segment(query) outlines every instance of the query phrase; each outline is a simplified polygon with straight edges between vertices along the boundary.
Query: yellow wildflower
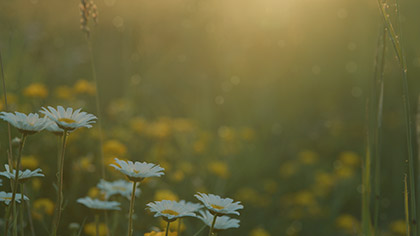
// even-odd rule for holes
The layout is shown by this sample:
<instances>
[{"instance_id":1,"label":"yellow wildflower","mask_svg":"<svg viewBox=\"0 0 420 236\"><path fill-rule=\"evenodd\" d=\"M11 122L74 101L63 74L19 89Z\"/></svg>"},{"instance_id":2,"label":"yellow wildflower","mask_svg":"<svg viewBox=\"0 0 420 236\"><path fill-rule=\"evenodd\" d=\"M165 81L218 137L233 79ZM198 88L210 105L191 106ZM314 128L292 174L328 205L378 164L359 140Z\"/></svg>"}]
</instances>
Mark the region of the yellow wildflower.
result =
<instances>
[{"instance_id":1,"label":"yellow wildflower","mask_svg":"<svg viewBox=\"0 0 420 236\"><path fill-rule=\"evenodd\" d=\"M155 198L154 196L155 201L168 200L173 200L178 201L178 196L174 193L171 191L167 189L160 189L155 192Z\"/></svg>"},{"instance_id":2,"label":"yellow wildflower","mask_svg":"<svg viewBox=\"0 0 420 236\"><path fill-rule=\"evenodd\" d=\"M246 128L241 129L241 133L240 134L242 139L247 140L245 141L250 141L254 140L256 135L255 136L255 131L251 128L248 127Z\"/></svg>"},{"instance_id":3,"label":"yellow wildflower","mask_svg":"<svg viewBox=\"0 0 420 236\"><path fill-rule=\"evenodd\" d=\"M92 222L85 225L84 230L85 234L91 236L96 236L96 223ZM98 235L101 236L106 236L108 233L108 228L106 224L104 223L100 223L99 226L99 230Z\"/></svg>"},{"instance_id":4,"label":"yellow wildflower","mask_svg":"<svg viewBox=\"0 0 420 236\"><path fill-rule=\"evenodd\" d=\"M169 122L171 121L167 118L163 117L158 120L158 121L150 123L147 128L147 134L152 137L156 138L161 139L167 138L170 134L171 132L171 128Z\"/></svg>"},{"instance_id":5,"label":"yellow wildflower","mask_svg":"<svg viewBox=\"0 0 420 236\"><path fill-rule=\"evenodd\" d=\"M165 236L165 232L161 232L151 231L153 232L145 233L144 236ZM169 231L168 236L177 236L177 232L170 232Z\"/></svg>"},{"instance_id":6,"label":"yellow wildflower","mask_svg":"<svg viewBox=\"0 0 420 236\"><path fill-rule=\"evenodd\" d=\"M89 190L87 195L92 198L97 198L103 200L105 199L105 197L103 193L101 193L101 191L96 187L91 187Z\"/></svg>"},{"instance_id":7,"label":"yellow wildflower","mask_svg":"<svg viewBox=\"0 0 420 236\"><path fill-rule=\"evenodd\" d=\"M54 205L53 201L47 198L41 198L34 201L33 206L32 214L34 218L39 220L42 219L44 214L51 215L53 214L55 206Z\"/></svg>"},{"instance_id":8,"label":"yellow wildflower","mask_svg":"<svg viewBox=\"0 0 420 236\"><path fill-rule=\"evenodd\" d=\"M33 83L24 89L23 93L26 97L33 98L41 98L43 99L47 97L48 95L48 91L45 85L44 85L40 83Z\"/></svg>"},{"instance_id":9,"label":"yellow wildflower","mask_svg":"<svg viewBox=\"0 0 420 236\"><path fill-rule=\"evenodd\" d=\"M230 174L229 171L228 167L226 163L221 161L214 161L208 164L208 170L215 175L220 177L224 179L228 178Z\"/></svg>"},{"instance_id":10,"label":"yellow wildflower","mask_svg":"<svg viewBox=\"0 0 420 236\"><path fill-rule=\"evenodd\" d=\"M24 169L35 169L39 167L39 164L38 160L35 156L31 155L27 156L23 156L21 159L21 168Z\"/></svg>"},{"instance_id":11,"label":"yellow wildflower","mask_svg":"<svg viewBox=\"0 0 420 236\"><path fill-rule=\"evenodd\" d=\"M264 229L260 227L253 229L249 234L249 236L270 236L270 233Z\"/></svg>"},{"instance_id":12,"label":"yellow wildflower","mask_svg":"<svg viewBox=\"0 0 420 236\"><path fill-rule=\"evenodd\" d=\"M349 233L353 233L358 232L360 226L359 222L356 218L349 214L341 214L336 220L336 226L341 229Z\"/></svg>"},{"instance_id":13,"label":"yellow wildflower","mask_svg":"<svg viewBox=\"0 0 420 236\"><path fill-rule=\"evenodd\" d=\"M316 205L316 201L315 197L313 193L309 191L303 190L304 191L297 192L295 196L295 204L302 206L312 206Z\"/></svg>"},{"instance_id":14,"label":"yellow wildflower","mask_svg":"<svg viewBox=\"0 0 420 236\"><path fill-rule=\"evenodd\" d=\"M390 225L390 230L394 233L400 235L406 235L407 229L406 222L403 220L395 220L397 221L393 221Z\"/></svg>"},{"instance_id":15,"label":"yellow wildflower","mask_svg":"<svg viewBox=\"0 0 420 236\"><path fill-rule=\"evenodd\" d=\"M225 126L223 126L219 128L218 131L219 136L223 141L228 142L234 141L235 137L235 130L233 128Z\"/></svg>"},{"instance_id":16,"label":"yellow wildflower","mask_svg":"<svg viewBox=\"0 0 420 236\"><path fill-rule=\"evenodd\" d=\"M288 161L283 164L281 164L279 171L280 176L285 178L293 176L297 171L298 169L298 165L297 163L292 161Z\"/></svg>"},{"instance_id":17,"label":"yellow wildflower","mask_svg":"<svg viewBox=\"0 0 420 236\"><path fill-rule=\"evenodd\" d=\"M96 89L94 83L89 82L86 80L79 80L75 83L74 87L74 91L79 94L95 95L96 91Z\"/></svg>"},{"instance_id":18,"label":"yellow wildflower","mask_svg":"<svg viewBox=\"0 0 420 236\"><path fill-rule=\"evenodd\" d=\"M125 155L127 152L127 148L124 144L117 140L113 139L105 142L104 145L103 150L104 148L104 154L107 156L116 156L120 157Z\"/></svg>"},{"instance_id":19,"label":"yellow wildflower","mask_svg":"<svg viewBox=\"0 0 420 236\"><path fill-rule=\"evenodd\" d=\"M130 122L130 128L134 131L139 134L141 134L146 131L145 130L147 126L147 123L145 119L138 117L137 118L133 118Z\"/></svg>"},{"instance_id":20,"label":"yellow wildflower","mask_svg":"<svg viewBox=\"0 0 420 236\"><path fill-rule=\"evenodd\" d=\"M59 86L54 90L54 94L57 98L65 100L69 100L73 99L73 89L68 86Z\"/></svg>"},{"instance_id":21,"label":"yellow wildflower","mask_svg":"<svg viewBox=\"0 0 420 236\"><path fill-rule=\"evenodd\" d=\"M304 164L309 165L314 164L318 159L318 154L313 151L308 150L304 150L304 151L299 152L298 157L299 161Z\"/></svg>"},{"instance_id":22,"label":"yellow wildflower","mask_svg":"<svg viewBox=\"0 0 420 236\"><path fill-rule=\"evenodd\" d=\"M355 153L350 151L345 151L347 152L343 152L339 155L339 159L343 165L351 167L356 167L360 165L360 159L359 155Z\"/></svg>"}]
</instances>

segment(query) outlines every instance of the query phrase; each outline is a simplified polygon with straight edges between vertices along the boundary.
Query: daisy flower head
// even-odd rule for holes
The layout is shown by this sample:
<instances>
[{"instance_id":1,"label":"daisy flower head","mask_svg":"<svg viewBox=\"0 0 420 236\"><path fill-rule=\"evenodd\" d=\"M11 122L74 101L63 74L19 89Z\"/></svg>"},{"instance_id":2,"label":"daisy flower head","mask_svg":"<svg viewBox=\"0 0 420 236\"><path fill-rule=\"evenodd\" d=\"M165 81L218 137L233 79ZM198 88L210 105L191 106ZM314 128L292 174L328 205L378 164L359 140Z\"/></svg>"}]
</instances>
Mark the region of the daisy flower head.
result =
<instances>
[{"instance_id":1,"label":"daisy flower head","mask_svg":"<svg viewBox=\"0 0 420 236\"><path fill-rule=\"evenodd\" d=\"M18 173L18 181L24 182L25 181L31 178L36 177L44 177L44 174L40 172L42 172L43 171L39 168L32 171L27 169L24 171L19 170ZM0 172L0 175L13 180L15 179L16 171L15 169L11 170L10 169L8 164L5 164L5 167L6 171Z\"/></svg>"},{"instance_id":2,"label":"daisy flower head","mask_svg":"<svg viewBox=\"0 0 420 236\"><path fill-rule=\"evenodd\" d=\"M239 223L240 221L236 219L233 219L227 216L220 216L216 218L216 219L213 230L216 231L224 230L232 228L239 228ZM196 217L202 220L207 226L211 227L215 216L208 211L200 211L198 216Z\"/></svg>"},{"instance_id":3,"label":"daisy flower head","mask_svg":"<svg viewBox=\"0 0 420 236\"><path fill-rule=\"evenodd\" d=\"M118 180L111 182L106 181L102 179L101 179L97 186L105 195L105 199L109 199L111 196L116 195L120 195L125 197L129 200L132 194L132 183L128 181L122 180ZM139 196L141 192L141 190L137 187L136 186L135 196Z\"/></svg>"},{"instance_id":4,"label":"daisy flower head","mask_svg":"<svg viewBox=\"0 0 420 236\"><path fill-rule=\"evenodd\" d=\"M13 113L5 112L1 112L0 114L0 118L16 128L22 133L27 135L34 134L44 129L48 124L48 119L44 117L45 118L40 118L38 114L32 113L30 113L27 115L23 113L17 112Z\"/></svg>"},{"instance_id":5,"label":"daisy flower head","mask_svg":"<svg viewBox=\"0 0 420 236\"><path fill-rule=\"evenodd\" d=\"M45 129L50 132L58 136L62 136L64 132L64 130L62 128L58 127L57 123L53 122L55 121L49 120L49 124L47 125Z\"/></svg>"},{"instance_id":6,"label":"daisy flower head","mask_svg":"<svg viewBox=\"0 0 420 236\"><path fill-rule=\"evenodd\" d=\"M204 207L201 204L197 203L187 202L184 200L180 200L179 203L184 205L185 208L192 212L196 212L202 208Z\"/></svg>"},{"instance_id":7,"label":"daisy flower head","mask_svg":"<svg viewBox=\"0 0 420 236\"><path fill-rule=\"evenodd\" d=\"M238 211L236 210L243 209L243 204L242 206L238 200L238 202L234 202L234 200L230 198L222 198L219 196L213 194L209 194L199 193L195 195L194 195L197 199L201 201L205 206L213 215L217 215L217 216L233 214L240 215Z\"/></svg>"},{"instance_id":8,"label":"daisy flower head","mask_svg":"<svg viewBox=\"0 0 420 236\"><path fill-rule=\"evenodd\" d=\"M81 112L81 109L74 110L71 108L64 109L62 106L58 106L56 109L48 105L48 108L42 107L41 113L56 123L58 127L66 131L72 131L78 128L84 127L91 128L92 124L96 122L97 117L91 114L85 112Z\"/></svg>"},{"instance_id":9,"label":"daisy flower head","mask_svg":"<svg viewBox=\"0 0 420 236\"><path fill-rule=\"evenodd\" d=\"M85 198L80 198L76 201L79 203L84 205L89 208L96 210L120 210L120 203L115 201L103 201L96 199L92 199L89 197L83 197Z\"/></svg>"},{"instance_id":10,"label":"daisy flower head","mask_svg":"<svg viewBox=\"0 0 420 236\"><path fill-rule=\"evenodd\" d=\"M117 158L115 158L115 161L118 165L112 164L109 165L113 167L117 170L124 174L130 180L134 182L141 182L144 178L157 176L157 178L165 174L162 171L165 169L156 164L143 162L136 162L120 160Z\"/></svg>"},{"instance_id":11,"label":"daisy flower head","mask_svg":"<svg viewBox=\"0 0 420 236\"><path fill-rule=\"evenodd\" d=\"M163 217L164 221L170 222L174 221L178 218L180 218L188 216L195 216L195 213L191 212L188 208L185 207L185 205L175 201L171 200L161 200L163 201L159 201L151 202L147 204L148 208L150 211L155 213L154 217Z\"/></svg>"},{"instance_id":12,"label":"daisy flower head","mask_svg":"<svg viewBox=\"0 0 420 236\"><path fill-rule=\"evenodd\" d=\"M0 194L0 202L4 202L4 204L9 205L9 204L12 200L12 197L13 193L7 193L3 191L1 191ZM20 203L21 203L22 195L20 193L16 193L15 198L15 202ZM23 199L25 200L29 200L29 198L27 196L23 195Z\"/></svg>"}]
</instances>

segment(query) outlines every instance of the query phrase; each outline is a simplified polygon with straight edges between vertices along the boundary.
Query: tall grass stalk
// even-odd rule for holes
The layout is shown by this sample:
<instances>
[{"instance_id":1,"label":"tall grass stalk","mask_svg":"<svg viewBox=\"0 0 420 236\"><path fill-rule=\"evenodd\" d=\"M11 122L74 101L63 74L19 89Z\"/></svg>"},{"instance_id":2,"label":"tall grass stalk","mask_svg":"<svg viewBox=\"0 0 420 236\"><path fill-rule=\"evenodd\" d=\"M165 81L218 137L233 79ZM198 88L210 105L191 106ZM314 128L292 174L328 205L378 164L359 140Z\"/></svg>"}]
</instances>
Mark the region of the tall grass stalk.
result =
<instances>
[{"instance_id":1,"label":"tall grass stalk","mask_svg":"<svg viewBox=\"0 0 420 236\"><path fill-rule=\"evenodd\" d=\"M102 119L100 101L99 89L99 85L97 77L95 62L93 52L93 48L91 39L90 35L86 34L86 38L88 46L90 57L92 77L95 85L95 100L97 117L98 117L97 121L97 125L99 134L100 148L100 161L101 175L104 180L106 176L105 169L105 164L103 147L104 141L102 126Z\"/></svg>"},{"instance_id":2,"label":"tall grass stalk","mask_svg":"<svg viewBox=\"0 0 420 236\"><path fill-rule=\"evenodd\" d=\"M9 111L7 99L7 92L5 80L4 69L3 64L1 50L0 53L0 65L3 91L4 100L5 110L7 112ZM12 148L11 129L11 127L9 123L7 121L8 131L8 147L9 149L7 155L9 167L13 170L12 159L12 153L13 155Z\"/></svg>"},{"instance_id":3,"label":"tall grass stalk","mask_svg":"<svg viewBox=\"0 0 420 236\"><path fill-rule=\"evenodd\" d=\"M363 185L362 194L362 231L363 235L369 236L373 236L372 231L371 216L370 209L371 187L371 158L370 143L370 139L369 132L367 132L367 138L366 153L365 158L363 162L362 169L362 187Z\"/></svg>"},{"instance_id":4,"label":"tall grass stalk","mask_svg":"<svg viewBox=\"0 0 420 236\"><path fill-rule=\"evenodd\" d=\"M17 156L15 177L14 180L10 180L13 182L12 185L13 186L12 193L12 198L8 208L7 209L6 213L5 226L5 235L7 236L8 234L9 221L12 208L16 205L15 202L16 194L18 186L18 181L22 152L26 139L27 135L26 134L22 134L22 137L20 142L18 156ZM15 212L14 215L16 215Z\"/></svg>"},{"instance_id":5,"label":"tall grass stalk","mask_svg":"<svg viewBox=\"0 0 420 236\"><path fill-rule=\"evenodd\" d=\"M405 212L406 230L406 235L409 236L410 236L410 225L409 208L408 193L407 176L405 173L404 178L404 206Z\"/></svg>"},{"instance_id":6,"label":"tall grass stalk","mask_svg":"<svg viewBox=\"0 0 420 236\"><path fill-rule=\"evenodd\" d=\"M137 182L133 181L133 186L131 198L130 203L129 213L128 236L132 236L133 231L132 224L132 217L134 209L135 198L136 186Z\"/></svg>"},{"instance_id":7,"label":"tall grass stalk","mask_svg":"<svg viewBox=\"0 0 420 236\"><path fill-rule=\"evenodd\" d=\"M381 31L378 38L377 50L375 62L375 66L374 79L372 85L372 105L370 108L370 115L372 118L372 122L370 125L374 138L372 143L374 152L373 156L375 161L374 162L374 211L373 215L374 229L374 233L378 232L378 225L380 202L381 196L380 198L381 175L381 147L382 125L383 106L384 84L384 71L386 48L386 44L387 36L386 27L381 26Z\"/></svg>"},{"instance_id":8,"label":"tall grass stalk","mask_svg":"<svg viewBox=\"0 0 420 236\"><path fill-rule=\"evenodd\" d=\"M390 37L399 63L402 75L402 79L403 89L402 95L404 110L406 133L407 144L408 160L408 171L409 193L410 195L409 200L411 221L412 227L411 226L413 235L418 235L417 224L416 190L415 175L415 165L413 155L412 127L410 106L408 85L407 66L405 55L402 47L400 41L402 37L400 30L396 31L388 14L386 10L388 5L386 3L382 3L380 0L378 1L379 5L381 14L388 31ZM396 0L396 11L399 19L399 5L398 0Z\"/></svg>"},{"instance_id":9,"label":"tall grass stalk","mask_svg":"<svg viewBox=\"0 0 420 236\"><path fill-rule=\"evenodd\" d=\"M58 194L57 201L55 209L55 218L53 222L53 227L52 234L53 236L57 235L57 231L59 226L63 205L63 182L64 162L65 152L67 140L68 132L64 130L62 139L61 156L59 161L60 165L60 167L58 170Z\"/></svg>"}]
</instances>

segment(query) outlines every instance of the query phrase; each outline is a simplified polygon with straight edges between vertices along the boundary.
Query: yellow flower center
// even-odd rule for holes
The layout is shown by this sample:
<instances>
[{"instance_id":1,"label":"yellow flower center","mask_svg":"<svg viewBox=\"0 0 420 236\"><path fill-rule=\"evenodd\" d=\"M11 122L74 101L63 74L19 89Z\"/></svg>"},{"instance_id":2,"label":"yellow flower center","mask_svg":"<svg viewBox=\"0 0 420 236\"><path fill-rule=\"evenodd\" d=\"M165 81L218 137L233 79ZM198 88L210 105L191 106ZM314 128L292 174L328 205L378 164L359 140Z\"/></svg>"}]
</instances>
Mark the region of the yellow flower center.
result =
<instances>
[{"instance_id":1,"label":"yellow flower center","mask_svg":"<svg viewBox=\"0 0 420 236\"><path fill-rule=\"evenodd\" d=\"M140 171L133 169L133 172L137 173L136 174L140 173Z\"/></svg>"},{"instance_id":2,"label":"yellow flower center","mask_svg":"<svg viewBox=\"0 0 420 236\"><path fill-rule=\"evenodd\" d=\"M164 210L160 213L165 214L167 214L176 216L180 214L179 213L175 211L167 209L168 210Z\"/></svg>"},{"instance_id":3,"label":"yellow flower center","mask_svg":"<svg viewBox=\"0 0 420 236\"><path fill-rule=\"evenodd\" d=\"M76 121L72 119L66 118L61 118L59 119L58 120L58 121L68 123L69 124L77 122Z\"/></svg>"},{"instance_id":4,"label":"yellow flower center","mask_svg":"<svg viewBox=\"0 0 420 236\"><path fill-rule=\"evenodd\" d=\"M212 204L211 205L212 207L216 209L220 210L224 209L224 207Z\"/></svg>"},{"instance_id":5,"label":"yellow flower center","mask_svg":"<svg viewBox=\"0 0 420 236\"><path fill-rule=\"evenodd\" d=\"M12 197L3 197L4 200L12 200Z\"/></svg>"}]
</instances>

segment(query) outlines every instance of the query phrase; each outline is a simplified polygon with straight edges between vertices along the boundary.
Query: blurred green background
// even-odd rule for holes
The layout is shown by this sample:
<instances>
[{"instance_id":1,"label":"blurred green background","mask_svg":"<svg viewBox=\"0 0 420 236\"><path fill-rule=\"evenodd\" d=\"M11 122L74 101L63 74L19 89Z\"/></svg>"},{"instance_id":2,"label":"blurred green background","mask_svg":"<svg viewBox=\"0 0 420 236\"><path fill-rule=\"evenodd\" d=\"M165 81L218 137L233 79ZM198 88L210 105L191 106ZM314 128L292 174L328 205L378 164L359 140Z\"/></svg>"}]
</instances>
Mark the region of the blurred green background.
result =
<instances>
[{"instance_id":1,"label":"blurred green background","mask_svg":"<svg viewBox=\"0 0 420 236\"><path fill-rule=\"evenodd\" d=\"M241 228L227 231L223 235L360 235L361 185L361 165L366 147L366 103L371 93L375 58L382 21L376 0L224 0L95 0L99 14L97 26L89 22L101 104L106 157L120 156L127 159L158 162L168 169L166 176L143 187L143 193L136 203L137 222L135 232L139 236L160 224L144 210L144 204L158 198L158 194L194 201L193 194L197 191L205 191L241 200L245 207L240 216ZM29 0L1 0L0 5L0 45L12 111L36 112L41 106L56 105L79 107L96 114L90 55L85 33L80 30L79 1ZM401 76L390 41L386 52L382 158L382 188L380 221L381 235L404 235L403 182L406 156ZM82 223L85 209L74 203L76 198L95 193L93 188L100 179L97 129L80 131L69 145L65 192L69 205L64 213L63 228L72 222ZM420 88L420 53L419 0L401 1L401 40L407 56L410 96L414 120ZM55 199L54 180L56 140L49 134L39 134L29 139L26 160L35 167L39 165L48 175L30 187L32 207L38 198ZM0 152L6 161L7 127L3 122L0 127ZM42 236L43 224L49 225L48 212L41 212L45 217L35 217L37 232ZM187 220L185 235L192 235L200 226L199 220ZM109 179L123 178L108 168ZM394 4L390 2L392 17Z\"/></svg>"}]
</instances>

